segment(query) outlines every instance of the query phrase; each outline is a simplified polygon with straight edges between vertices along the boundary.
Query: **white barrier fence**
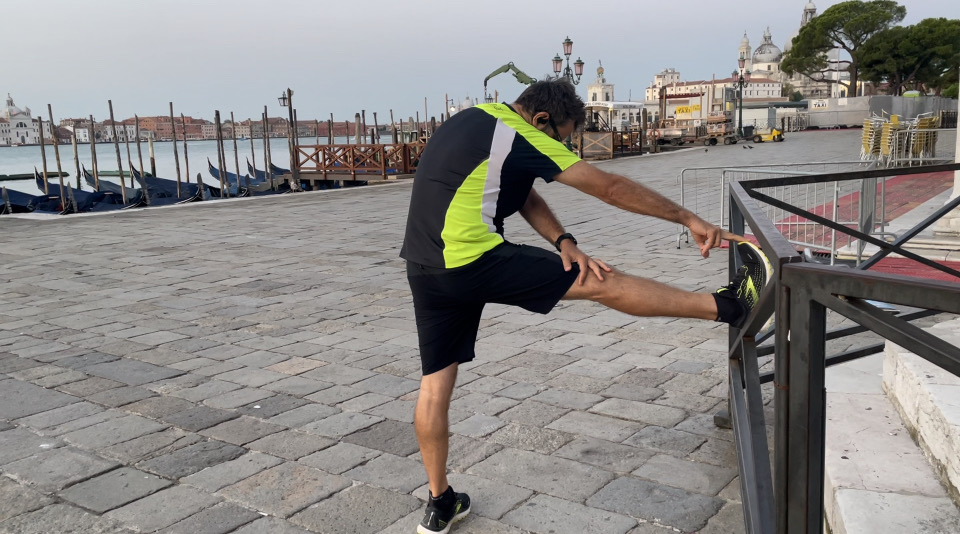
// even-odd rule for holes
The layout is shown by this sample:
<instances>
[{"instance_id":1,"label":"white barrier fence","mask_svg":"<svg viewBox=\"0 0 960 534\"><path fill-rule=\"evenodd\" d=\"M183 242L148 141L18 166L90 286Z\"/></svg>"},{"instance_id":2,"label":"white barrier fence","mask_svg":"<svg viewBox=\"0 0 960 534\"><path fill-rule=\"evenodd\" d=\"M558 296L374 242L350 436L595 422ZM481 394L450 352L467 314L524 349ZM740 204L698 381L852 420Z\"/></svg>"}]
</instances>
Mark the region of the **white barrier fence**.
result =
<instances>
[{"instance_id":1,"label":"white barrier fence","mask_svg":"<svg viewBox=\"0 0 960 534\"><path fill-rule=\"evenodd\" d=\"M678 177L681 204L709 222L728 228L728 212L726 204L729 182L846 172L864 169L864 161L847 161L843 162L820 162L732 167L708 167L683 169ZM852 180L841 183L833 182L769 188L762 191L767 195L841 224L856 227L861 218L860 205L857 194L863 189L862 180ZM766 215L790 241L797 245L817 250L829 250L832 259L838 247L848 244L841 234L842 243L838 243L836 232L777 207L765 205ZM881 180L878 193L879 233L883 233L885 206L885 189ZM689 243L689 232L681 225L677 239L678 249L684 236Z\"/></svg>"}]
</instances>

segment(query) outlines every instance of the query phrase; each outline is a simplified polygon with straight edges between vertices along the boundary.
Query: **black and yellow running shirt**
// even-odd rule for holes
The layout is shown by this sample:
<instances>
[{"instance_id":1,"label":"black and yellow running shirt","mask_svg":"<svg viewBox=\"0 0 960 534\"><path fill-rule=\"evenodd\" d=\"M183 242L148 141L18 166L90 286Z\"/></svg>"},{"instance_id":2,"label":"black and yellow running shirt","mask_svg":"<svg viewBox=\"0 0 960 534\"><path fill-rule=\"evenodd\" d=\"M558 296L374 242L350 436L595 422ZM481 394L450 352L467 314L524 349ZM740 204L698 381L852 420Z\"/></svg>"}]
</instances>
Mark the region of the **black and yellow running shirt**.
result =
<instances>
[{"instance_id":1,"label":"black and yellow running shirt","mask_svg":"<svg viewBox=\"0 0 960 534\"><path fill-rule=\"evenodd\" d=\"M481 104L455 114L434 133L421 156L414 182L404 241L400 256L406 260L436 268L453 268L468 264L503 242L503 220L522 208L537 176L547 182L580 160L561 143L536 129L506 104Z\"/></svg>"}]
</instances>

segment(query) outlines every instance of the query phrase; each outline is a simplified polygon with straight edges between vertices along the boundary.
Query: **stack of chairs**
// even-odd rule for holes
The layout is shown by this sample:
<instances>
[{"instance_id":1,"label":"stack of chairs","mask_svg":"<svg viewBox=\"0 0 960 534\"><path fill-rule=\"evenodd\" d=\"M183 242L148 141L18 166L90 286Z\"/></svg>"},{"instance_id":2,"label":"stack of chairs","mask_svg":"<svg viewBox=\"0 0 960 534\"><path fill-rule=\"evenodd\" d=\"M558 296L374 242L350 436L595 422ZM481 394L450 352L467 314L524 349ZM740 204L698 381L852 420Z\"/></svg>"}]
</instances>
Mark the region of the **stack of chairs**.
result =
<instances>
[{"instance_id":1,"label":"stack of chairs","mask_svg":"<svg viewBox=\"0 0 960 534\"><path fill-rule=\"evenodd\" d=\"M894 166L896 162L904 158L906 153L906 148L905 144L899 143L897 137L899 131L903 129L903 125L901 124L897 115L891 115L890 121L883 123L880 134L880 162L886 166Z\"/></svg>"},{"instance_id":2,"label":"stack of chairs","mask_svg":"<svg viewBox=\"0 0 960 534\"><path fill-rule=\"evenodd\" d=\"M862 141L860 157L861 161L868 162L872 162L880 159L881 151L881 130L886 121L880 117L874 116L864 121L862 133Z\"/></svg>"},{"instance_id":3,"label":"stack of chairs","mask_svg":"<svg viewBox=\"0 0 960 534\"><path fill-rule=\"evenodd\" d=\"M937 128L939 122L939 118L934 116L931 112L917 117L911 128L909 147L909 156L912 165L913 160L918 160L922 164L923 159L929 159L936 156L936 145L938 134L936 131L930 131Z\"/></svg>"}]
</instances>

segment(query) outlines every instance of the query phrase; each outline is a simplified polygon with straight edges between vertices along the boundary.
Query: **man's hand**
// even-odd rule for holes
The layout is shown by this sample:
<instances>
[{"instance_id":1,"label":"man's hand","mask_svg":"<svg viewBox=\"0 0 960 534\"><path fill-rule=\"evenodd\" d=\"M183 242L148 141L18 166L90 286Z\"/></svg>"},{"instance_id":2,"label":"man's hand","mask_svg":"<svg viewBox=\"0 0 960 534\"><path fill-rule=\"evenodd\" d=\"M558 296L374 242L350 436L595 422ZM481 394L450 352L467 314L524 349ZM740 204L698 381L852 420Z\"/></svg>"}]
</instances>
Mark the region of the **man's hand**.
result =
<instances>
[{"instance_id":1,"label":"man's hand","mask_svg":"<svg viewBox=\"0 0 960 534\"><path fill-rule=\"evenodd\" d=\"M741 235L734 234L719 227L711 224L696 216L691 214L692 219L686 225L695 241L699 247L701 254L704 258L708 258L710 249L720 246L721 242L725 240L737 242L746 240Z\"/></svg>"},{"instance_id":2,"label":"man's hand","mask_svg":"<svg viewBox=\"0 0 960 534\"><path fill-rule=\"evenodd\" d=\"M602 273L611 271L611 268L601 261L593 259L578 248L571 240L566 240L561 243L561 249L560 254L565 271L571 271L573 263L577 263L580 268L580 272L577 279L578 285L582 286L586 279L588 272L593 272L600 281L604 280Z\"/></svg>"}]
</instances>

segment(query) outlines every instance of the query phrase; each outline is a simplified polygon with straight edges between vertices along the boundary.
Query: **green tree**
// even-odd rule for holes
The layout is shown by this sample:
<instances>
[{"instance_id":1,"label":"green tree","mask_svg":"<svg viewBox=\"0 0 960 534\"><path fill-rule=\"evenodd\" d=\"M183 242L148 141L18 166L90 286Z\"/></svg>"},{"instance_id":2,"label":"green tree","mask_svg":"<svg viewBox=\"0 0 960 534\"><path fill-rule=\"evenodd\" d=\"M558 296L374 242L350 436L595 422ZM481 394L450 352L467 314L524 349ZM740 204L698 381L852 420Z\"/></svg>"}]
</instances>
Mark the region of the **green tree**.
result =
<instances>
[{"instance_id":1,"label":"green tree","mask_svg":"<svg viewBox=\"0 0 960 534\"><path fill-rule=\"evenodd\" d=\"M802 27L792 43L792 47L785 55L780 68L789 75L797 73L817 82L836 83L847 87L847 94L855 95L859 77L863 44L874 35L902 21L906 14L906 8L891 0L874 0L868 1L852 0L834 5ZM849 73L849 82L832 79L829 74L835 71L845 71ZM843 50L850 59L842 60L837 57L827 57L836 49Z\"/></svg>"},{"instance_id":2,"label":"green tree","mask_svg":"<svg viewBox=\"0 0 960 534\"><path fill-rule=\"evenodd\" d=\"M888 82L891 94L898 95L909 85L925 90L932 89L938 92L955 80L960 66L960 20L950 20L943 18L930 18L912 26L888 28L874 35L862 46L861 65L861 74L864 79L875 83Z\"/></svg>"}]
</instances>

